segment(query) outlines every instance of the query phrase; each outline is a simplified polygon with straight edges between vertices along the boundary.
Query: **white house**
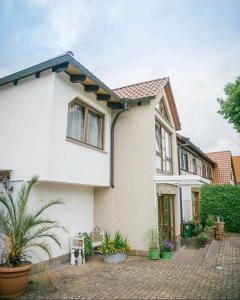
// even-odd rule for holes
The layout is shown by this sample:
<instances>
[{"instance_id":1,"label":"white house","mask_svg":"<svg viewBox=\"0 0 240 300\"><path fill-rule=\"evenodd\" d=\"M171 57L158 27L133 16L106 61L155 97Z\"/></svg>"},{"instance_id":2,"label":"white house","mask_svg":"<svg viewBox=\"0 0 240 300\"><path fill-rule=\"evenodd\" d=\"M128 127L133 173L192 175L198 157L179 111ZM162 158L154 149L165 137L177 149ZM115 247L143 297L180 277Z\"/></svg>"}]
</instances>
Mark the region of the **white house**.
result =
<instances>
[{"instance_id":1,"label":"white house","mask_svg":"<svg viewBox=\"0 0 240 300\"><path fill-rule=\"evenodd\" d=\"M30 209L38 206L45 200L60 198L64 200L65 204L51 209L47 215L58 221L68 229L69 233L59 232L63 246L61 250L53 246L53 257L65 261L69 259L70 245L70 236L79 232L91 232L96 225L111 232L119 230L128 237L133 254L146 254L148 247L146 240L146 233L150 228L160 226L168 239L172 240L176 248L180 246L181 204L181 187L190 183L191 178L179 173L178 151L176 132L181 126L169 79L162 78L112 90L103 83L79 63L70 52L0 79L0 181L6 174L10 174L10 180L16 191L21 184L35 175L39 175L39 183L32 192ZM39 255L33 262L45 261L46 257Z\"/></svg>"}]
</instances>

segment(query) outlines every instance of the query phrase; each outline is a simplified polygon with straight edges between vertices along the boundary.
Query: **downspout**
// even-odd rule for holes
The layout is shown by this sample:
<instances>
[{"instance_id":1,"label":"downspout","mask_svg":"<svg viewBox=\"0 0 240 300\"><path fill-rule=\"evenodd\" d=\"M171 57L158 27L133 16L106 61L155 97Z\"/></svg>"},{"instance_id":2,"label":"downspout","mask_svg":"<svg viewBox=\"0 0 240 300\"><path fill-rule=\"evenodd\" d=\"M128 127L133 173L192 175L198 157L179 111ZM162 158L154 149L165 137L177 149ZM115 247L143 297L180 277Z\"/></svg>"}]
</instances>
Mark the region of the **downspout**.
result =
<instances>
[{"instance_id":1,"label":"downspout","mask_svg":"<svg viewBox=\"0 0 240 300\"><path fill-rule=\"evenodd\" d=\"M180 210L181 226L181 230L183 234L183 211L182 196L182 189L181 187L179 188L180 194ZM180 153L179 149L183 147L183 146L187 146L188 145L188 141L190 140L187 140L184 144L180 144L179 147L177 144L178 160L178 167L179 175L181 175L180 172L181 172L180 169Z\"/></svg>"},{"instance_id":2,"label":"downspout","mask_svg":"<svg viewBox=\"0 0 240 300\"><path fill-rule=\"evenodd\" d=\"M180 192L180 212L181 224L183 224L183 209L182 205L183 207L182 202L182 191L181 186L179 190ZM179 146L177 146L178 158L178 167L179 175L181 175L180 172L180 153L179 149L183 146L181 145Z\"/></svg>"},{"instance_id":3,"label":"downspout","mask_svg":"<svg viewBox=\"0 0 240 300\"><path fill-rule=\"evenodd\" d=\"M127 102L124 102L124 108L116 114L113 120L111 125L110 148L110 184L113 189L114 187L114 133L115 125L119 117L122 113L130 110Z\"/></svg>"}]
</instances>

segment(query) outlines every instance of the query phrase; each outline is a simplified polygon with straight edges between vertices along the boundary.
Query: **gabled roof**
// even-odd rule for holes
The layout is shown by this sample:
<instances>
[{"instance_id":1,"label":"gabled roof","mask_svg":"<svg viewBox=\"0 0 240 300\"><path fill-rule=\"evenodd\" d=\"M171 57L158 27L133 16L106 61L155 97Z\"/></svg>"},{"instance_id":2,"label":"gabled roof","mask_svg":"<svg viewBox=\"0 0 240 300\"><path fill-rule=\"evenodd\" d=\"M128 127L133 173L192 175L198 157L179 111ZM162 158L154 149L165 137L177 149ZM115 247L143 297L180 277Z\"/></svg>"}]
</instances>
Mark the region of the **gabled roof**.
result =
<instances>
[{"instance_id":1,"label":"gabled roof","mask_svg":"<svg viewBox=\"0 0 240 300\"><path fill-rule=\"evenodd\" d=\"M170 108L174 123L176 129L179 130L181 129L181 125L175 102L170 83L169 78L170 77L166 77L153 80L138 83L114 89L113 90L119 97L123 97L128 98L133 100L137 98L151 97L152 96L156 97L161 91L164 87L168 99Z\"/></svg>"},{"instance_id":2,"label":"gabled roof","mask_svg":"<svg viewBox=\"0 0 240 300\"><path fill-rule=\"evenodd\" d=\"M195 153L198 156L209 163L213 166L214 166L217 164L207 155L198 147L190 141L190 139L177 133L177 139L180 144L183 145L184 148L189 149Z\"/></svg>"},{"instance_id":3,"label":"gabled roof","mask_svg":"<svg viewBox=\"0 0 240 300\"><path fill-rule=\"evenodd\" d=\"M212 160L216 162L216 166L213 171L213 183L220 184L228 184L232 182L233 169L232 166L232 156L231 151L218 151L220 152L216 152L206 153Z\"/></svg>"},{"instance_id":4,"label":"gabled roof","mask_svg":"<svg viewBox=\"0 0 240 300\"><path fill-rule=\"evenodd\" d=\"M234 156L232 157L233 161L233 165L235 176L236 182L239 183L240 183L240 156Z\"/></svg>"}]
</instances>

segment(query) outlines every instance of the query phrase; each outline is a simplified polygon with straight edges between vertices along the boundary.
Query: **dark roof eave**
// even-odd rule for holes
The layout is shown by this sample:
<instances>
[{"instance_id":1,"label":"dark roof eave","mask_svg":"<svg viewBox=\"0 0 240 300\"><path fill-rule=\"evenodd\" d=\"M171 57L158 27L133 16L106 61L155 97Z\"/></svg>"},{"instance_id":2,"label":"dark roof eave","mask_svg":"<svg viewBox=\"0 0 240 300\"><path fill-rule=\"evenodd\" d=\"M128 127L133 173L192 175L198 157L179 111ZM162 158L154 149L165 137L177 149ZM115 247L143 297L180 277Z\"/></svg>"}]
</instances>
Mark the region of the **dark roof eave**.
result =
<instances>
[{"instance_id":1,"label":"dark roof eave","mask_svg":"<svg viewBox=\"0 0 240 300\"><path fill-rule=\"evenodd\" d=\"M69 54L64 54L64 55L51 59L33 66L1 78L0 79L0 86L2 86L10 83L33 75L39 72L42 72L62 64L67 63L68 63L78 69L82 73L92 80L103 89L113 97L117 100L120 100L120 97L116 94L108 87L96 77Z\"/></svg>"},{"instance_id":2,"label":"dark roof eave","mask_svg":"<svg viewBox=\"0 0 240 300\"><path fill-rule=\"evenodd\" d=\"M189 139L182 136L178 136L177 138L182 142L187 142L186 146L185 146L186 148L190 148L192 151L197 153L200 157L208 162L213 166L216 166L216 162L212 160L208 155L203 152L189 140ZM182 146L184 147L184 145Z\"/></svg>"}]
</instances>

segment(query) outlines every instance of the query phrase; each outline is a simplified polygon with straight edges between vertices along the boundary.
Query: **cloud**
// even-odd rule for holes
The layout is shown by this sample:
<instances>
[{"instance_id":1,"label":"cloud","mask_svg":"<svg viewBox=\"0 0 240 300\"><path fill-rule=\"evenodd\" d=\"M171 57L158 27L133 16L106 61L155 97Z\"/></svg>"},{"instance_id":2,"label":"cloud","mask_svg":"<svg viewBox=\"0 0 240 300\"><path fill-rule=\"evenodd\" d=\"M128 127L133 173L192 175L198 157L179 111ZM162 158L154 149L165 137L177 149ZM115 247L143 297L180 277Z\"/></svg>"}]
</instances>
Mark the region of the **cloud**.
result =
<instances>
[{"instance_id":1,"label":"cloud","mask_svg":"<svg viewBox=\"0 0 240 300\"><path fill-rule=\"evenodd\" d=\"M166 76L170 76L171 82L182 124L182 133L190 137L196 145L201 147L203 151L211 151L225 149L232 149L235 154L239 153L239 136L223 118L217 114L218 108L216 98L223 95L223 87L228 81L232 81L239 75L240 65L240 26L238 12L240 7L237 0L230 5L223 1L199 1L190 1L185 5L178 1L158 1L150 0L146 2L121 0L117 1L47 0L25 0L25 16L18 15L14 17L14 11L8 18L14 20L20 19L12 34L7 34L6 39L12 43L3 43L2 50L6 52L2 59L6 63L0 70L2 74L17 67L24 67L59 54L68 50L72 50L78 60L110 87L115 87L137 82ZM8 6L9 13L12 6Z\"/></svg>"}]
</instances>

